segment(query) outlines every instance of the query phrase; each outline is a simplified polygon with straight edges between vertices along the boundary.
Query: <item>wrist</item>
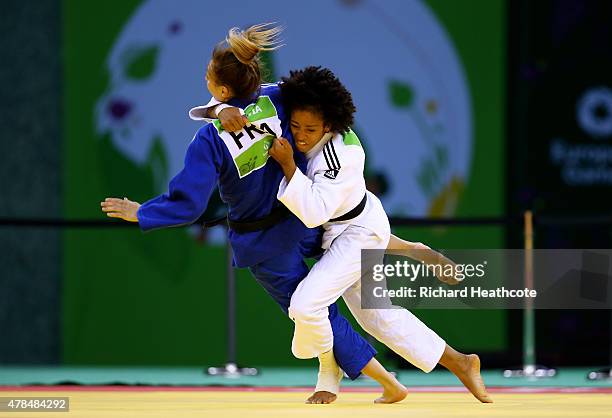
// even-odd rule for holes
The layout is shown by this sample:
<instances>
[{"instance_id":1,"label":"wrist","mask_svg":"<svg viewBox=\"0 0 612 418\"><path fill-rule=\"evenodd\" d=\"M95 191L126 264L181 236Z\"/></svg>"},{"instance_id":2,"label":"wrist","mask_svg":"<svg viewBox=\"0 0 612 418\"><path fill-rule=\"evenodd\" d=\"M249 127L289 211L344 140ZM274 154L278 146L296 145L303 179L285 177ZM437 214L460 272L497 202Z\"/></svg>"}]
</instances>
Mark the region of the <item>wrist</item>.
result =
<instances>
[{"instance_id":1,"label":"wrist","mask_svg":"<svg viewBox=\"0 0 612 418\"><path fill-rule=\"evenodd\" d=\"M297 168L296 164L292 159L285 164L282 165L282 169L284 174L287 179L287 181L290 181L294 174Z\"/></svg>"},{"instance_id":2,"label":"wrist","mask_svg":"<svg viewBox=\"0 0 612 418\"><path fill-rule=\"evenodd\" d=\"M232 106L229 105L225 103L220 103L212 108L214 117L219 118L219 115L222 110L232 107Z\"/></svg>"}]
</instances>

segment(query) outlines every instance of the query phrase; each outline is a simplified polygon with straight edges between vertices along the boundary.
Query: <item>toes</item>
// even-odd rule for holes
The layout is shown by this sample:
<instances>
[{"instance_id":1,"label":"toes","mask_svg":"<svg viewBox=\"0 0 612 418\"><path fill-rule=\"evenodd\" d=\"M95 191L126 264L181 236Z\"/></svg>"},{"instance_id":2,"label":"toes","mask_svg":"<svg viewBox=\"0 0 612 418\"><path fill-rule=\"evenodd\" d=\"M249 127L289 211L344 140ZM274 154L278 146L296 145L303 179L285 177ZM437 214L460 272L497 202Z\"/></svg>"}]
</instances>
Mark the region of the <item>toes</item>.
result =
<instances>
[{"instance_id":1,"label":"toes","mask_svg":"<svg viewBox=\"0 0 612 418\"><path fill-rule=\"evenodd\" d=\"M337 395L336 395L332 393L322 393L316 392L316 393L310 396L305 402L307 404L328 404L332 403L337 399Z\"/></svg>"},{"instance_id":2,"label":"toes","mask_svg":"<svg viewBox=\"0 0 612 418\"><path fill-rule=\"evenodd\" d=\"M493 399L487 394L479 396L479 400L483 403L493 403Z\"/></svg>"}]
</instances>

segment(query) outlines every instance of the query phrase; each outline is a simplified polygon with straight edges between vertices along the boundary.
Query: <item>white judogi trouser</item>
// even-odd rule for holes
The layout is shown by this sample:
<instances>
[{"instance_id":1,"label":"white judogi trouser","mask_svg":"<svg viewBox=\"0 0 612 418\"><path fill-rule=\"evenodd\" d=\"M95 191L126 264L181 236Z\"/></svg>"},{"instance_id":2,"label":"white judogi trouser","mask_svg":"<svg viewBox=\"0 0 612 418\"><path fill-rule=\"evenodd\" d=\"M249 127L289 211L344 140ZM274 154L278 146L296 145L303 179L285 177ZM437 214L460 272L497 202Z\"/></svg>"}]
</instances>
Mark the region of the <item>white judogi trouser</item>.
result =
<instances>
[{"instance_id":1,"label":"white judogi trouser","mask_svg":"<svg viewBox=\"0 0 612 418\"><path fill-rule=\"evenodd\" d=\"M333 335L328 316L328 307L342 296L354 317L363 329L415 366L426 372L431 371L441 358L446 345L444 340L406 309L361 309L361 249L386 249L388 243L366 228L355 225L351 225L335 239L331 246L313 267L308 275L298 286L291 299L289 315L295 322L292 352L298 358L312 358L333 349Z\"/></svg>"}]
</instances>

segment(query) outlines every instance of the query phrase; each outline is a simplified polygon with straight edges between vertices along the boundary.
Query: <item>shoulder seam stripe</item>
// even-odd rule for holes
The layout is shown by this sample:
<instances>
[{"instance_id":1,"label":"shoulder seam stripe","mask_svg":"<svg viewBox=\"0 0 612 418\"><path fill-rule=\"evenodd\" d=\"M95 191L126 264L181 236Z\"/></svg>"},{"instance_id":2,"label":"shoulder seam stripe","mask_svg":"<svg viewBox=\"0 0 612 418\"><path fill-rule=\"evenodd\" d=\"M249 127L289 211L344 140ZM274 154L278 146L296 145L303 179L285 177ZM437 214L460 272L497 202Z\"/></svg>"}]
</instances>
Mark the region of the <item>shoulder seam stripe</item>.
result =
<instances>
[{"instance_id":1,"label":"shoulder seam stripe","mask_svg":"<svg viewBox=\"0 0 612 418\"><path fill-rule=\"evenodd\" d=\"M333 152L333 157L335 157L335 159L337 166L338 171L341 167L339 160L336 153L335 148L332 141L329 142L331 148L332 154Z\"/></svg>"},{"instance_id":2,"label":"shoulder seam stripe","mask_svg":"<svg viewBox=\"0 0 612 418\"><path fill-rule=\"evenodd\" d=\"M329 170L333 169L332 164L331 166L330 161L326 152L326 148L324 146L323 150L323 154Z\"/></svg>"},{"instance_id":3,"label":"shoulder seam stripe","mask_svg":"<svg viewBox=\"0 0 612 418\"><path fill-rule=\"evenodd\" d=\"M330 150L329 143L326 143L324 147L324 151L328 157L330 162L329 166L330 170L334 169L338 169L338 168Z\"/></svg>"}]
</instances>

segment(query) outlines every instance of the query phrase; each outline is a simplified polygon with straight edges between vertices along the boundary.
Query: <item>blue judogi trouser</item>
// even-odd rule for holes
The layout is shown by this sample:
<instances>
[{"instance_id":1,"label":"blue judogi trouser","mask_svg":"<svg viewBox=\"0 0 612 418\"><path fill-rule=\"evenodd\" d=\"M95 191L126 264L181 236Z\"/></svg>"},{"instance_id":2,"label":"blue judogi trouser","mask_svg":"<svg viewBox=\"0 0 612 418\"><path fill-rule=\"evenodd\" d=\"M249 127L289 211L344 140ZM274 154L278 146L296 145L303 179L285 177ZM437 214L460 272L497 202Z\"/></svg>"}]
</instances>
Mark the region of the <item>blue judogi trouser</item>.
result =
<instances>
[{"instance_id":1,"label":"blue judogi trouser","mask_svg":"<svg viewBox=\"0 0 612 418\"><path fill-rule=\"evenodd\" d=\"M294 248L249 268L254 277L280 306L287 315L292 295L299 283L308 273L308 267L304 261L305 254L303 247L295 246ZM376 354L376 350L359 334L355 331L345 317L339 313L335 303L329 307L329 317L333 333L334 341L333 351L337 362L341 369L352 379L357 378L365 366Z\"/></svg>"}]
</instances>

